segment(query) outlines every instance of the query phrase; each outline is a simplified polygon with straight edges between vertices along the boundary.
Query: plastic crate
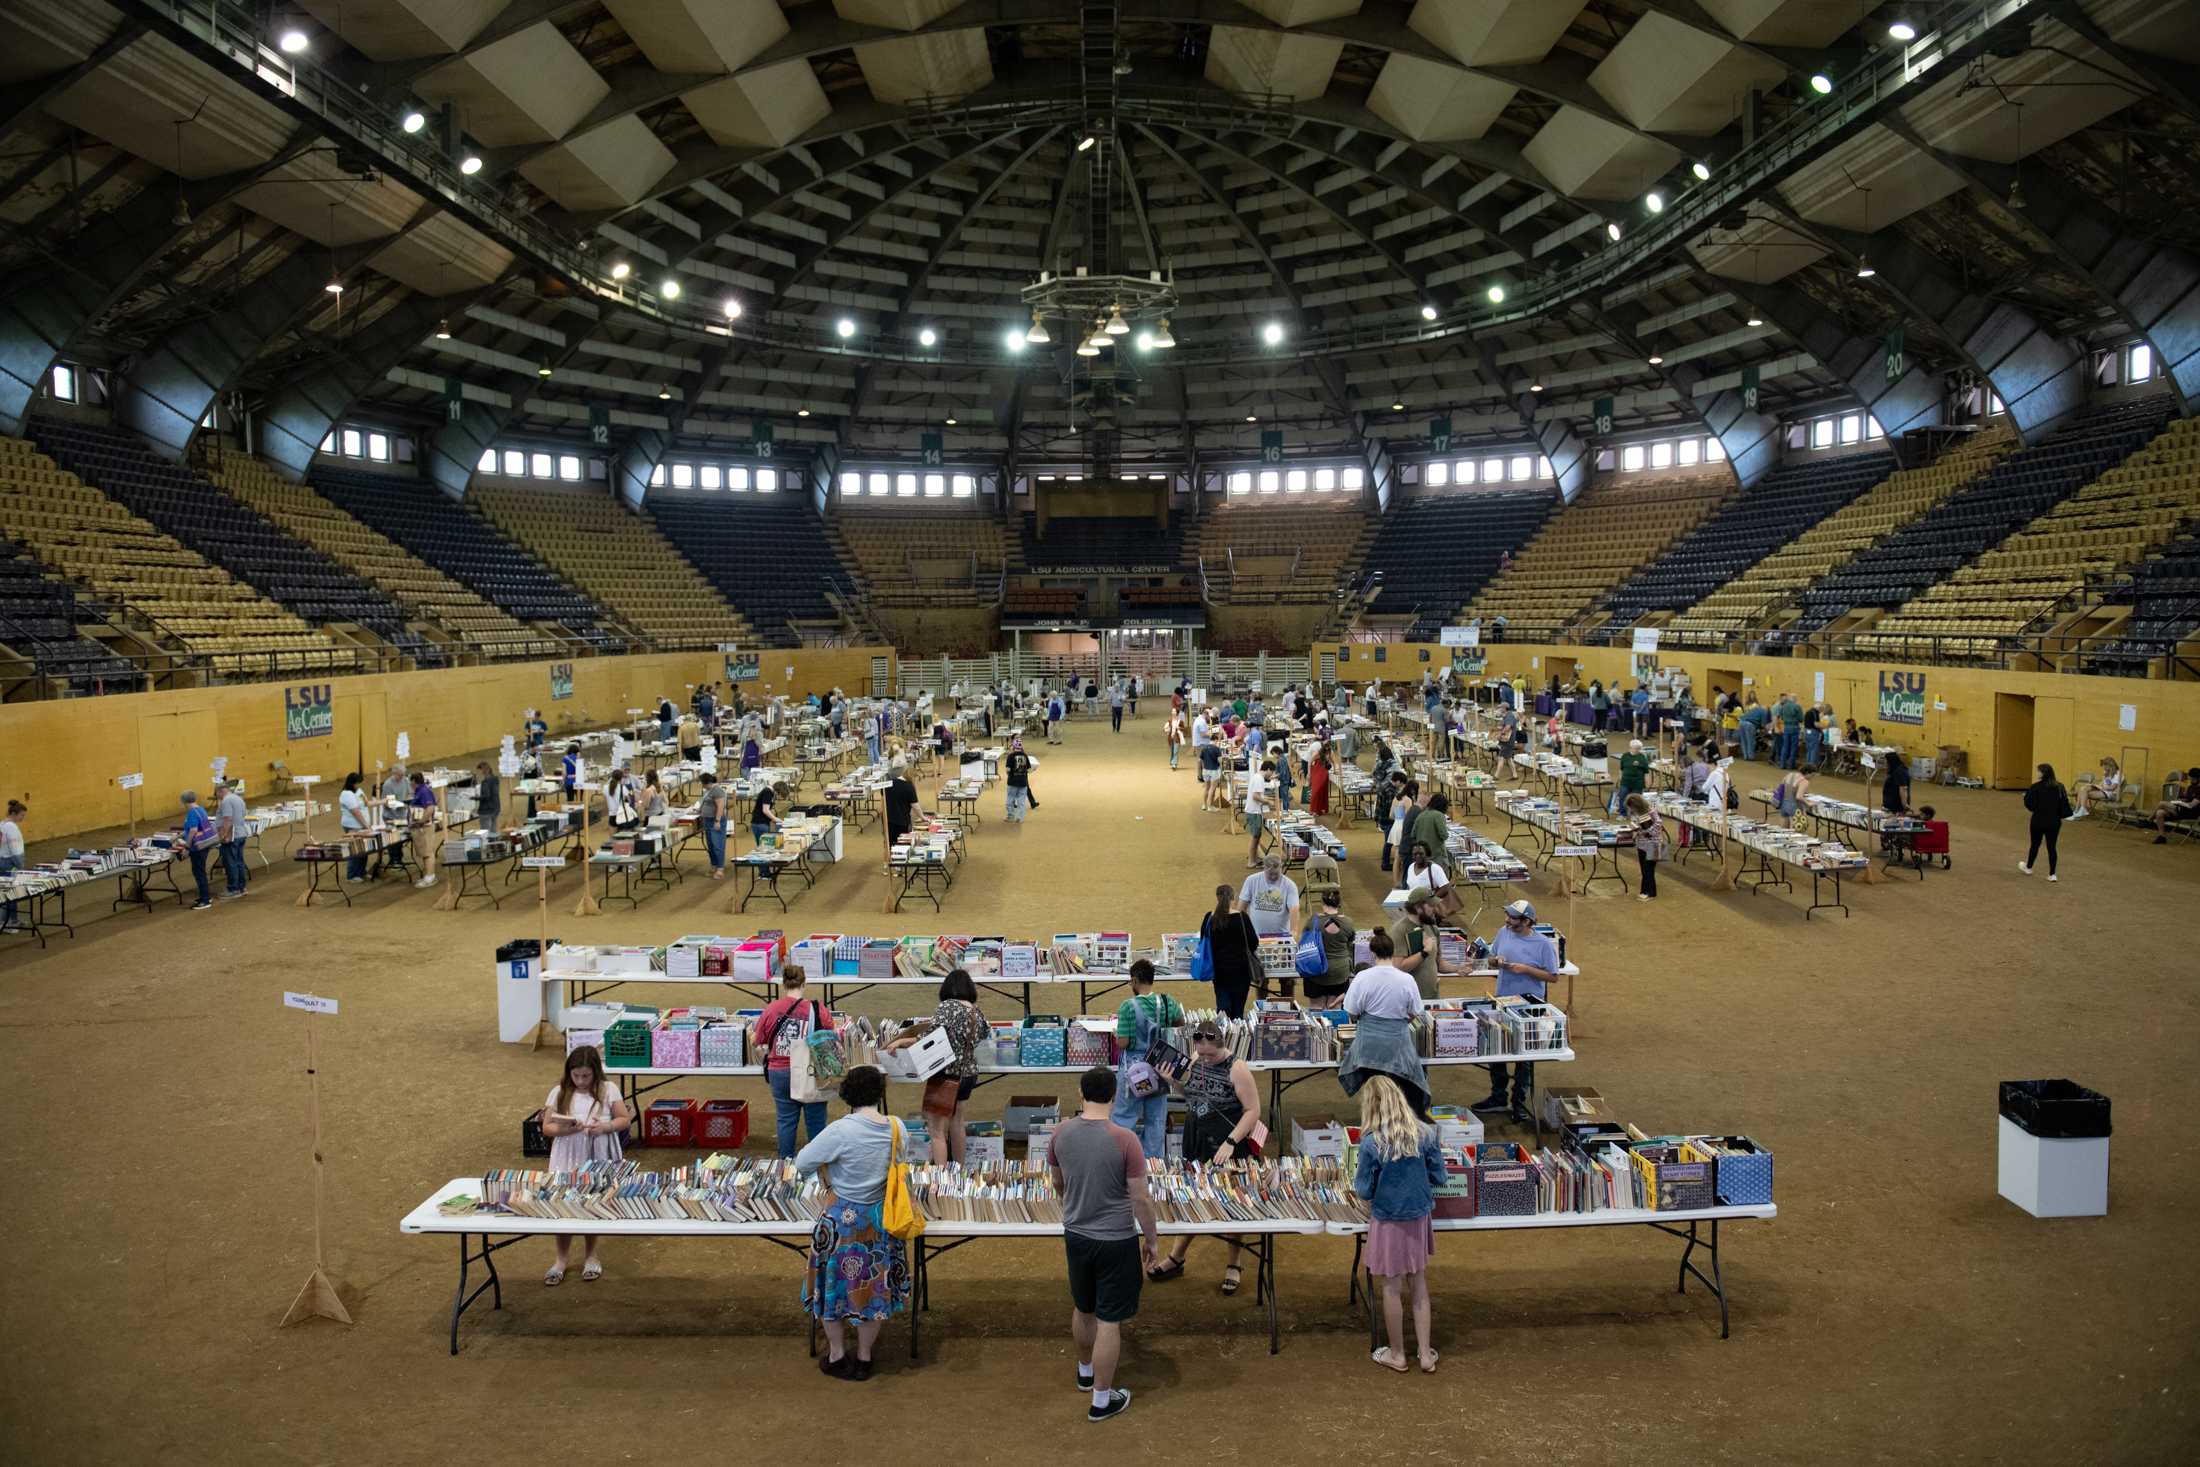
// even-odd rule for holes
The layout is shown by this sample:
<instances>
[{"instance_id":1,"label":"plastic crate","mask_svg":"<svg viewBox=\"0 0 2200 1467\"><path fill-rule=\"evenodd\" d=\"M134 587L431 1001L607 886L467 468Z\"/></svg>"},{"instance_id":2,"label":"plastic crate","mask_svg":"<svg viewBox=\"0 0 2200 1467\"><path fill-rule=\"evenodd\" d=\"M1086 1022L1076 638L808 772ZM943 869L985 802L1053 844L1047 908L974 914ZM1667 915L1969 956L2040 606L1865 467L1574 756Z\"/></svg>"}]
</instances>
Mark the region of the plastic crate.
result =
<instances>
[{"instance_id":1,"label":"plastic crate","mask_svg":"<svg viewBox=\"0 0 2200 1467\"><path fill-rule=\"evenodd\" d=\"M1066 1063L1067 1030L1061 1027L1035 1027L1024 1029L1019 1036L1019 1064L1024 1067L1063 1067Z\"/></svg>"},{"instance_id":2,"label":"plastic crate","mask_svg":"<svg viewBox=\"0 0 2200 1467\"><path fill-rule=\"evenodd\" d=\"M2067 1079L2001 1081L1999 1088L1999 1113L2030 1135L2052 1139L2087 1139L2111 1136L2111 1108L2109 1098Z\"/></svg>"},{"instance_id":3,"label":"plastic crate","mask_svg":"<svg viewBox=\"0 0 2200 1467\"><path fill-rule=\"evenodd\" d=\"M604 1062L607 1069L645 1069L651 1067L653 1051L651 1026L639 1022L621 1020L604 1032Z\"/></svg>"},{"instance_id":4,"label":"plastic crate","mask_svg":"<svg viewBox=\"0 0 2200 1467\"><path fill-rule=\"evenodd\" d=\"M665 1026L652 1031L652 1067L659 1069L693 1069L699 1062L698 1054L701 1029L693 1027L679 1027Z\"/></svg>"},{"instance_id":5,"label":"plastic crate","mask_svg":"<svg viewBox=\"0 0 2200 1467\"><path fill-rule=\"evenodd\" d=\"M695 1100L667 1098L650 1102L643 1115L643 1139L645 1144L655 1146L688 1146L693 1144L694 1123L699 1104Z\"/></svg>"},{"instance_id":6,"label":"plastic crate","mask_svg":"<svg viewBox=\"0 0 2200 1467\"><path fill-rule=\"evenodd\" d=\"M1718 1205L1715 1181L1716 1164L1710 1157L1683 1143L1679 1145L1653 1144L1638 1146L1632 1153L1635 1166L1643 1178L1646 1201L1650 1210L1671 1211L1706 1209Z\"/></svg>"},{"instance_id":7,"label":"plastic crate","mask_svg":"<svg viewBox=\"0 0 2200 1467\"><path fill-rule=\"evenodd\" d=\"M737 1067L747 1063L745 1025L726 1023L709 1025L699 1032L697 1064L704 1067Z\"/></svg>"},{"instance_id":8,"label":"plastic crate","mask_svg":"<svg viewBox=\"0 0 2200 1467\"><path fill-rule=\"evenodd\" d=\"M693 1118L691 1144L700 1147L738 1148L745 1143L749 1133L749 1112L747 1101L719 1099L704 1102Z\"/></svg>"},{"instance_id":9,"label":"plastic crate","mask_svg":"<svg viewBox=\"0 0 2200 1467\"><path fill-rule=\"evenodd\" d=\"M551 1143L543 1129L541 1121L541 1111L537 1110L528 1114L522 1121L522 1155L526 1157L547 1157L551 1150Z\"/></svg>"}]
</instances>

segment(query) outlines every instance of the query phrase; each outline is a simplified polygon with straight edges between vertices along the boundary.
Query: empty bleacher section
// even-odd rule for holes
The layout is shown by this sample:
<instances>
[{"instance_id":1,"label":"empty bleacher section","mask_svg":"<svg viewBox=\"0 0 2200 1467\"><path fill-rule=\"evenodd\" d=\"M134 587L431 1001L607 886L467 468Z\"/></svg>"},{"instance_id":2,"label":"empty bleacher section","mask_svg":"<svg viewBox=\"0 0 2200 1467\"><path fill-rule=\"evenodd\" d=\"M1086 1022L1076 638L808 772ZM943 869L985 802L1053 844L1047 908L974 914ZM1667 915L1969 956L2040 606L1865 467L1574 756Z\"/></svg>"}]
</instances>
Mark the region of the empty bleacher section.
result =
<instances>
[{"instance_id":1,"label":"empty bleacher section","mask_svg":"<svg viewBox=\"0 0 2200 1467\"><path fill-rule=\"evenodd\" d=\"M1119 603L1125 617L1135 617L1143 612L1200 607L1203 601L1198 582L1185 578L1172 578L1155 585L1125 585L1118 592Z\"/></svg>"},{"instance_id":2,"label":"empty bleacher section","mask_svg":"<svg viewBox=\"0 0 2200 1467\"><path fill-rule=\"evenodd\" d=\"M267 463L233 449L218 446L209 453L207 471L216 485L373 584L419 616L429 620L460 650L496 660L556 656L566 643L528 627L309 488L283 480Z\"/></svg>"},{"instance_id":3,"label":"empty bleacher section","mask_svg":"<svg viewBox=\"0 0 2200 1467\"><path fill-rule=\"evenodd\" d=\"M2128 585L2113 598L2117 605L2129 605L2130 615L2115 629L2111 640L2081 655L2082 671L2142 675L2149 661L2176 652L2181 644L2200 635L2200 535L2187 534L2170 543L2136 569Z\"/></svg>"},{"instance_id":4,"label":"empty bleacher section","mask_svg":"<svg viewBox=\"0 0 2200 1467\"><path fill-rule=\"evenodd\" d=\"M1356 497L1340 503L1275 505L1265 504L1217 510L1202 517L1195 532L1193 550L1215 599L1326 603L1333 601L1338 586L1356 571L1375 532L1371 519Z\"/></svg>"},{"instance_id":5,"label":"empty bleacher section","mask_svg":"<svg viewBox=\"0 0 2200 1467\"><path fill-rule=\"evenodd\" d=\"M658 530L748 620L769 645L793 646L803 641L799 622L821 631L837 630L842 621L827 592L845 590L847 576L816 514L801 497L756 500L656 490L645 501L648 516Z\"/></svg>"},{"instance_id":6,"label":"empty bleacher section","mask_svg":"<svg viewBox=\"0 0 2200 1467\"><path fill-rule=\"evenodd\" d=\"M1506 553L1519 553L1559 503L1555 490L1412 497L1383 517L1364 560L1365 575L1381 574L1381 584L1368 608L1372 615L1417 617L1411 636L1418 640L1434 640L1439 626L1451 620L1460 606L1480 592L1497 571Z\"/></svg>"},{"instance_id":7,"label":"empty bleacher section","mask_svg":"<svg viewBox=\"0 0 2200 1467\"><path fill-rule=\"evenodd\" d=\"M1513 637L1529 630L1554 635L1577 620L1595 600L1690 531L1735 490L1731 476L1717 471L1674 475L1623 474L1589 488L1571 504L1559 510L1469 604L1464 615L1488 623L1503 615Z\"/></svg>"},{"instance_id":8,"label":"empty bleacher section","mask_svg":"<svg viewBox=\"0 0 2200 1467\"><path fill-rule=\"evenodd\" d=\"M33 676L48 679L75 693L130 691L140 682L133 662L78 632L75 591L45 574L33 556L15 543L0 536L0 669L8 680Z\"/></svg>"},{"instance_id":9,"label":"empty bleacher section","mask_svg":"<svg viewBox=\"0 0 2200 1467\"><path fill-rule=\"evenodd\" d=\"M1856 639L1860 650L1888 656L1925 655L1968 657L1996 655L2005 650L2003 639L2015 637L2094 577L2102 577L2134 562L2188 526L2200 508L2200 422L2182 420L1923 594L1911 598ZM2122 416L2134 431L2161 418L2135 413ZM2125 438L2125 430L2113 430L2090 440L2101 448ZM2092 461L2091 448L2079 453L2075 445L2071 465Z\"/></svg>"},{"instance_id":10,"label":"empty bleacher section","mask_svg":"<svg viewBox=\"0 0 2200 1467\"><path fill-rule=\"evenodd\" d=\"M1100 517L1050 516L1042 536L1029 517L1021 521L1021 551L1023 564L1034 571L1103 569L1137 566L1173 570L1184 563L1181 526L1173 516L1165 529L1147 517Z\"/></svg>"},{"instance_id":11,"label":"empty bleacher section","mask_svg":"<svg viewBox=\"0 0 2200 1467\"><path fill-rule=\"evenodd\" d=\"M1762 559L1741 576L1715 590L1667 624L1666 633L1678 641L1718 639L1763 627L1773 611L1805 588L1971 482L2014 448L2015 436L2004 419L1925 466L1898 471Z\"/></svg>"},{"instance_id":12,"label":"empty bleacher section","mask_svg":"<svg viewBox=\"0 0 2200 1467\"><path fill-rule=\"evenodd\" d=\"M738 612L683 558L649 520L619 507L605 490L589 486L477 483L470 497L491 520L661 648L698 647L754 642L754 633Z\"/></svg>"},{"instance_id":13,"label":"empty bleacher section","mask_svg":"<svg viewBox=\"0 0 2200 1467\"><path fill-rule=\"evenodd\" d=\"M1081 589L1011 585L1004 593L1002 620L1005 625L1050 623L1080 620L1085 614L1085 592Z\"/></svg>"},{"instance_id":14,"label":"empty bleacher section","mask_svg":"<svg viewBox=\"0 0 2200 1467\"><path fill-rule=\"evenodd\" d=\"M459 583L475 591L519 621L557 626L602 652L625 650L623 640L604 627L606 613L566 584L477 513L420 481L317 465L310 477L314 487L338 506Z\"/></svg>"},{"instance_id":15,"label":"empty bleacher section","mask_svg":"<svg viewBox=\"0 0 2200 1467\"><path fill-rule=\"evenodd\" d=\"M1821 458L1783 466L1724 504L1671 546L1664 555L1616 589L1607 602L1606 632L1618 633L1650 614L1687 608L1715 589L1736 580L1760 560L1888 477L1896 465L1892 455L1882 450Z\"/></svg>"},{"instance_id":16,"label":"empty bleacher section","mask_svg":"<svg viewBox=\"0 0 2200 1467\"><path fill-rule=\"evenodd\" d=\"M950 511L902 512L845 508L833 522L873 605L885 607L992 604L1000 593L1000 578L1008 555L1002 523L988 514Z\"/></svg>"},{"instance_id":17,"label":"empty bleacher section","mask_svg":"<svg viewBox=\"0 0 2200 1467\"><path fill-rule=\"evenodd\" d=\"M204 660L215 676L255 676L294 671L345 670L372 661L361 647L338 648L328 637L149 522L84 483L25 440L0 437L0 530L28 549L53 572L89 592L105 618L137 632L164 651Z\"/></svg>"},{"instance_id":18,"label":"empty bleacher section","mask_svg":"<svg viewBox=\"0 0 2200 1467\"><path fill-rule=\"evenodd\" d=\"M408 628L406 611L385 593L215 488L195 470L159 457L128 429L61 419L37 419L31 435L57 463L309 623L360 627L415 659L434 661L436 651Z\"/></svg>"},{"instance_id":19,"label":"empty bleacher section","mask_svg":"<svg viewBox=\"0 0 2200 1467\"><path fill-rule=\"evenodd\" d=\"M2167 399L2156 397L2089 408L2045 441L2009 454L1981 477L1809 587L1802 595L1803 613L1783 634L1791 639L1827 628L1857 609L1899 607L2096 478L2154 436L2169 411Z\"/></svg>"}]
</instances>

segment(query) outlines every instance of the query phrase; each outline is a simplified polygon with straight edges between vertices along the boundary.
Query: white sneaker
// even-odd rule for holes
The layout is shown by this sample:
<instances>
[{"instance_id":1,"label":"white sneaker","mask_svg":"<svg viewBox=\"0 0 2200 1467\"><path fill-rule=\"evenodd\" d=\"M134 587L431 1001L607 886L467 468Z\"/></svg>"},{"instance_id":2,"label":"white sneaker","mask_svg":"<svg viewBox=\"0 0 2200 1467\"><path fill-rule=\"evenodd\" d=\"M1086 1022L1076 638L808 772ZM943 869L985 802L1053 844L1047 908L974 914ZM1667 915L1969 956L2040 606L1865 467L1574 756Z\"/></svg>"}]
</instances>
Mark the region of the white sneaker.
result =
<instances>
[{"instance_id":1,"label":"white sneaker","mask_svg":"<svg viewBox=\"0 0 2200 1467\"><path fill-rule=\"evenodd\" d=\"M2056 874L2050 873L2046 879L2050 882L2056 882L2060 879Z\"/></svg>"},{"instance_id":2,"label":"white sneaker","mask_svg":"<svg viewBox=\"0 0 2200 1467\"><path fill-rule=\"evenodd\" d=\"M415 883L416 888L426 888L436 884L437 876L431 874L420 877Z\"/></svg>"},{"instance_id":3,"label":"white sneaker","mask_svg":"<svg viewBox=\"0 0 2200 1467\"><path fill-rule=\"evenodd\" d=\"M2027 875L2031 874L2031 867L2025 862L2020 860L2017 864L2017 869L2022 873Z\"/></svg>"}]
</instances>

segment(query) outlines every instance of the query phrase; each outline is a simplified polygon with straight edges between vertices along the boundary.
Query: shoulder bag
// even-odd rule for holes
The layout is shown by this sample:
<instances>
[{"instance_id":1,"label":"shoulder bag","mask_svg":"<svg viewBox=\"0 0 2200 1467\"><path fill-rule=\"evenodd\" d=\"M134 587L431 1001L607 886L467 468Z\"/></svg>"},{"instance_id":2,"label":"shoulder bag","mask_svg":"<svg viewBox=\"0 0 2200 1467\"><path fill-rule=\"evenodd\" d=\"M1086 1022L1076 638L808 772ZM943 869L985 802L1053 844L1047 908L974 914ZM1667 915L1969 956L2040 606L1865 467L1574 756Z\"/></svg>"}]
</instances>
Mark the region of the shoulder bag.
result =
<instances>
[{"instance_id":1,"label":"shoulder bag","mask_svg":"<svg viewBox=\"0 0 2200 1467\"><path fill-rule=\"evenodd\" d=\"M890 1119L892 1137L881 1214L882 1227L892 1236L905 1241L920 1237L926 1229L926 1221L915 1207L908 1182L908 1168L900 1160L903 1128L899 1119Z\"/></svg>"}]
</instances>

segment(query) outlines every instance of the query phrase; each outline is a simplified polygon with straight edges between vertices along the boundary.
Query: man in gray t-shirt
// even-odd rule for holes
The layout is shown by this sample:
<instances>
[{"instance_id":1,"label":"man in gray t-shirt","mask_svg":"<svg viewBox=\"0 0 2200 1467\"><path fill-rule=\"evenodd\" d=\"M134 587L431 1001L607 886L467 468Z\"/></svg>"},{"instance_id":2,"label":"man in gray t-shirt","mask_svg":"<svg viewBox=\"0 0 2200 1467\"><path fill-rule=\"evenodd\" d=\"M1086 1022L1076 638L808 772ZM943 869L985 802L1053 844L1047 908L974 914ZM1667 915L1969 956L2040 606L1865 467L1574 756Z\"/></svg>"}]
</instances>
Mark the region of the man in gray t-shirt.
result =
<instances>
[{"instance_id":1,"label":"man in gray t-shirt","mask_svg":"<svg viewBox=\"0 0 2200 1467\"><path fill-rule=\"evenodd\" d=\"M1260 937L1295 936L1298 930L1300 893L1295 883L1285 875L1280 854L1271 851L1264 859L1262 870L1246 877L1240 888L1239 899Z\"/></svg>"},{"instance_id":2,"label":"man in gray t-shirt","mask_svg":"<svg viewBox=\"0 0 2200 1467\"><path fill-rule=\"evenodd\" d=\"M1087 1420L1102 1421L1128 1408L1131 1393L1112 1388L1120 1352L1120 1325L1136 1313L1142 1281L1159 1256L1158 1224L1145 1179L1147 1163L1137 1136L1108 1119L1119 1079L1114 1070L1097 1065L1080 1076L1081 1112L1056 1128L1049 1150L1049 1169L1061 1195L1079 1385L1092 1393Z\"/></svg>"}]
</instances>

